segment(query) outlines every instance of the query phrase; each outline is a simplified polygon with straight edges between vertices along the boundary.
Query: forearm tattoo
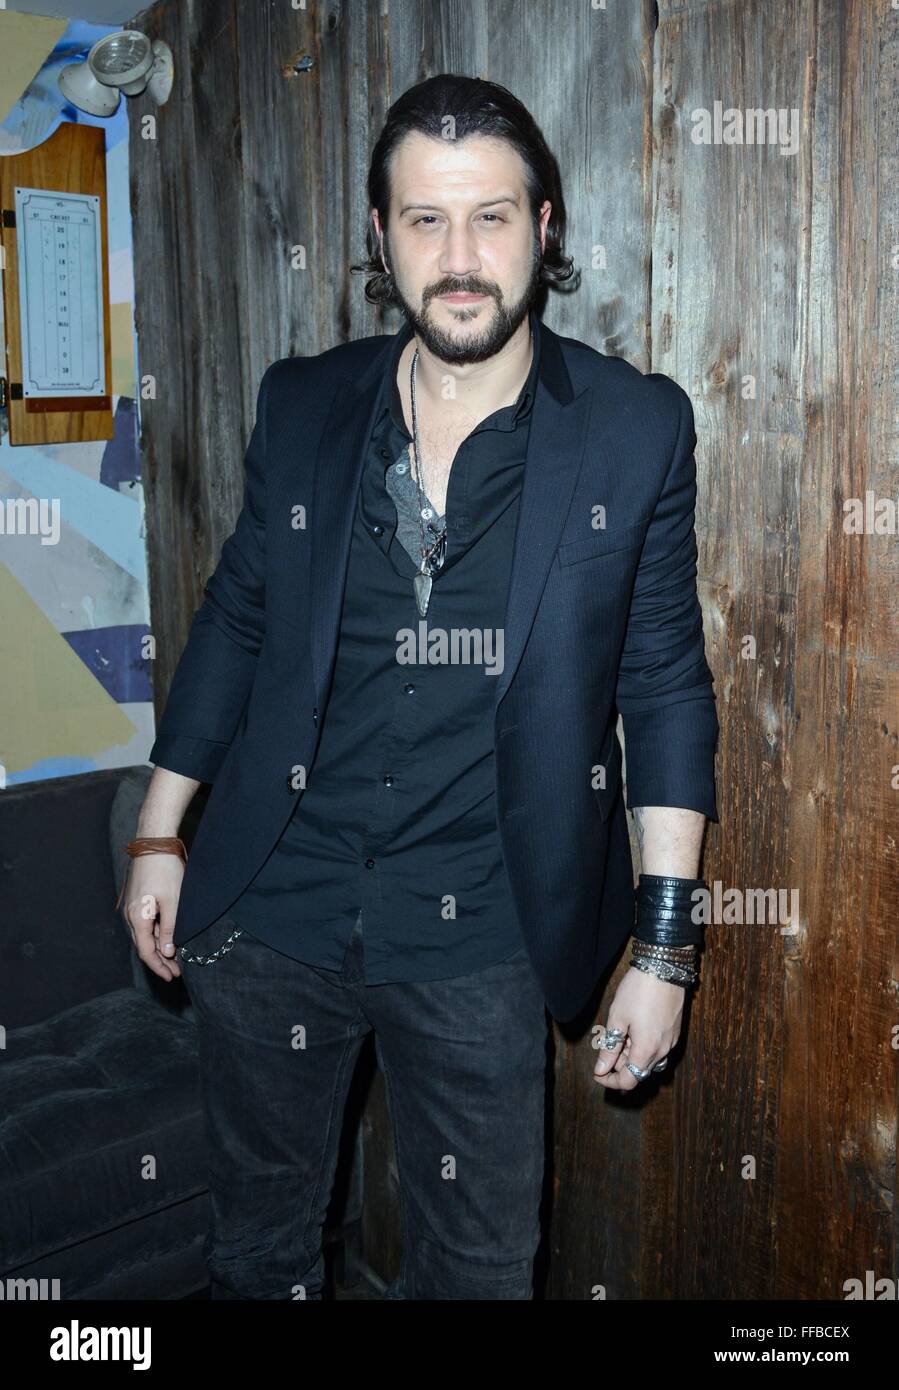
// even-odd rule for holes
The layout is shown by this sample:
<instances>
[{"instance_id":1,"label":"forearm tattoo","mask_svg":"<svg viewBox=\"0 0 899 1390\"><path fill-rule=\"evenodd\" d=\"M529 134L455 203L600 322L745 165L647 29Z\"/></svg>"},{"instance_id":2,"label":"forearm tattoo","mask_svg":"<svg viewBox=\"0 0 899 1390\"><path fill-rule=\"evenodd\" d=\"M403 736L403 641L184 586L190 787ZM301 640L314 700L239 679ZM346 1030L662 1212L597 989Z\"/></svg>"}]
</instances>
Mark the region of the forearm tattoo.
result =
<instances>
[{"instance_id":1,"label":"forearm tattoo","mask_svg":"<svg viewBox=\"0 0 899 1390\"><path fill-rule=\"evenodd\" d=\"M640 807L636 807L633 811L637 835L640 851L642 857L644 851L645 829L644 808Z\"/></svg>"}]
</instances>

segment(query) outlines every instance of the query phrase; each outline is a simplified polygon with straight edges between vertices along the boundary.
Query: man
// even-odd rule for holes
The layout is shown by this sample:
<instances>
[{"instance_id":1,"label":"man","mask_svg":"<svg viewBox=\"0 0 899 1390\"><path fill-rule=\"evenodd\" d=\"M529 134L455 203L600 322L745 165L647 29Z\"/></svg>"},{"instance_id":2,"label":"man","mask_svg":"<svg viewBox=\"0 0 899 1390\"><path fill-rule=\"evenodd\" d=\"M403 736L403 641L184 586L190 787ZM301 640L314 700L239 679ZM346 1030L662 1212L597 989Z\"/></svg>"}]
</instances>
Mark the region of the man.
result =
<instances>
[{"instance_id":1,"label":"man","mask_svg":"<svg viewBox=\"0 0 899 1390\"><path fill-rule=\"evenodd\" d=\"M562 249L565 216L556 163L527 110L501 86L445 74L414 87L394 105L371 158L368 298L401 307L403 330L272 364L263 375L247 458L245 503L196 615L150 757L157 766L142 810L125 910L142 960L165 980L184 972L198 1020L214 1217L206 1248L216 1298L321 1297L321 1230L334 1171L342 1108L362 1038L373 1029L394 1123L405 1234L403 1266L387 1297L529 1299L539 1232L547 1014L573 1019L632 930L634 956L612 1003L594 1073L605 1087L629 1089L662 1065L678 1037L685 989L694 979L698 937L689 911L706 817L715 818L714 753L718 727L696 591L694 426L688 396L672 382L549 331L532 308L538 291L572 273ZM616 720L623 714L630 804L639 823L643 860L636 919ZM185 874L176 831L199 782L214 783Z\"/></svg>"}]
</instances>

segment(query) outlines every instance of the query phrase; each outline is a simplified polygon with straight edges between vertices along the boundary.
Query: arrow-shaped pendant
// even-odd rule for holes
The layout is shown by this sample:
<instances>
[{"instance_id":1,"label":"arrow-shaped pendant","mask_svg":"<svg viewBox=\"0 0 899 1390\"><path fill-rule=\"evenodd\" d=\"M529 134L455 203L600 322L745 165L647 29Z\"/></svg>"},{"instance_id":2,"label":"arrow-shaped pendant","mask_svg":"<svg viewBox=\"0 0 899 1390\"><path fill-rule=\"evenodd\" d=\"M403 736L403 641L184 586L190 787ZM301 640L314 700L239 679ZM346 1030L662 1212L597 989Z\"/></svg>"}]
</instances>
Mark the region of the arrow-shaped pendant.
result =
<instances>
[{"instance_id":1,"label":"arrow-shaped pendant","mask_svg":"<svg viewBox=\"0 0 899 1390\"><path fill-rule=\"evenodd\" d=\"M417 573L414 578L413 583L419 613L422 618L426 617L432 586L432 578L429 574Z\"/></svg>"}]
</instances>

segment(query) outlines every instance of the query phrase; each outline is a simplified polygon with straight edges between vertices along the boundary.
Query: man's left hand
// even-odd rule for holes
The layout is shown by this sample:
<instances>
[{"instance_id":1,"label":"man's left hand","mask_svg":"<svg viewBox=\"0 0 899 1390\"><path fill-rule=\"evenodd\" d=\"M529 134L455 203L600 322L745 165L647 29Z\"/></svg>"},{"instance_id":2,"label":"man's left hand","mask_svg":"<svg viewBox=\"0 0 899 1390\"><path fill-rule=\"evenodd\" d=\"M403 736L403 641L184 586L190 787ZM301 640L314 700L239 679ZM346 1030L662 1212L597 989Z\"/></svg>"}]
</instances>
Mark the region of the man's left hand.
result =
<instances>
[{"instance_id":1,"label":"man's left hand","mask_svg":"<svg viewBox=\"0 0 899 1390\"><path fill-rule=\"evenodd\" d=\"M680 1033L685 993L685 989L631 966L621 980L609 1010L606 1029L619 1029L625 1035L614 1049L599 1048L594 1073L595 1079L602 1085L611 1089L630 1090L640 1084L640 1079L627 1069L628 1061L646 1072L668 1055L677 1041Z\"/></svg>"}]
</instances>

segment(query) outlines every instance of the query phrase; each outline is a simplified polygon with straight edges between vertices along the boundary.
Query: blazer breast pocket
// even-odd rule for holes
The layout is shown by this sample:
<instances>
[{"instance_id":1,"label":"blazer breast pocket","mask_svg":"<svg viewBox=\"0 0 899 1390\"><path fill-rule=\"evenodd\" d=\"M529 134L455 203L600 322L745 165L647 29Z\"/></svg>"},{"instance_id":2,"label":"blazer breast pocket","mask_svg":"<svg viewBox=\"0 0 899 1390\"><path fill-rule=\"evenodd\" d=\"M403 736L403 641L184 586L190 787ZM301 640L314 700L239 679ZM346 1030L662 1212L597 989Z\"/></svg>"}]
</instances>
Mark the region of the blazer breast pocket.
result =
<instances>
[{"instance_id":1,"label":"blazer breast pocket","mask_svg":"<svg viewBox=\"0 0 899 1390\"><path fill-rule=\"evenodd\" d=\"M651 519L647 517L627 526L610 529L595 529L580 539L559 544L557 554L560 565L566 565L631 548L641 545Z\"/></svg>"}]
</instances>

